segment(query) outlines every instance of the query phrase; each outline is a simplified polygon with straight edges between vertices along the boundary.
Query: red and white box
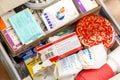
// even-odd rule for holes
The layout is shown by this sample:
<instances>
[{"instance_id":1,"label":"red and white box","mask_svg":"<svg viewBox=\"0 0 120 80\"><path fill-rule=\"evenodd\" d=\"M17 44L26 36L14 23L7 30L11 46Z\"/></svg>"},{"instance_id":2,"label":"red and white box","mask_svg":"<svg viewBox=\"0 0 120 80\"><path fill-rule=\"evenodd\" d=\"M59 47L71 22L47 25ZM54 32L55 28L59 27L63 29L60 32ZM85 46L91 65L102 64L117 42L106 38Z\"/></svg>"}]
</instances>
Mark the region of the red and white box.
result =
<instances>
[{"instance_id":1,"label":"red and white box","mask_svg":"<svg viewBox=\"0 0 120 80\"><path fill-rule=\"evenodd\" d=\"M82 49L82 46L78 38L76 33L74 33L76 32L72 33L61 38L57 40L52 42L40 47L36 48L36 50L40 55L41 53L41 57L42 61L44 61L48 59L52 62L55 61L56 61L67 56L76 52L77 51Z\"/></svg>"}]
</instances>

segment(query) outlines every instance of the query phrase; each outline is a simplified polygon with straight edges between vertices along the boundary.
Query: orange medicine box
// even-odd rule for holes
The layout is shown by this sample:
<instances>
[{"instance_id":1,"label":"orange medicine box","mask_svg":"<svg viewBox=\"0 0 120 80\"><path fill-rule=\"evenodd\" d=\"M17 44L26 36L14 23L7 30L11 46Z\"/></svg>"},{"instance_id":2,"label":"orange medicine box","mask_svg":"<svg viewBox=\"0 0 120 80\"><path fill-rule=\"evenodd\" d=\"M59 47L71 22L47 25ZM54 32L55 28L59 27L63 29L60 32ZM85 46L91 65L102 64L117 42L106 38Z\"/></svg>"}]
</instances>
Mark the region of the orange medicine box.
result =
<instances>
[{"instance_id":1,"label":"orange medicine box","mask_svg":"<svg viewBox=\"0 0 120 80\"><path fill-rule=\"evenodd\" d=\"M2 19L1 17L0 19L0 31L5 29L6 27L6 26L3 20Z\"/></svg>"}]
</instances>

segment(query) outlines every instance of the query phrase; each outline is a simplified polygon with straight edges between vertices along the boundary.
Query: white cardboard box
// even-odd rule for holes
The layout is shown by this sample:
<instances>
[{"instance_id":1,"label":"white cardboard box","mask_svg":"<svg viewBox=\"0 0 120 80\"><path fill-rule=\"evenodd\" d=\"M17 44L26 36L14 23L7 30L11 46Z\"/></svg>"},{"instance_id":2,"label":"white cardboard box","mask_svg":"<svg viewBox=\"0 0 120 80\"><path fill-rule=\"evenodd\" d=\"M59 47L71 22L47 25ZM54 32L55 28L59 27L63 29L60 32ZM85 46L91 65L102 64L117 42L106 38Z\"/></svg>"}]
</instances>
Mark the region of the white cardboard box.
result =
<instances>
[{"instance_id":1,"label":"white cardboard box","mask_svg":"<svg viewBox=\"0 0 120 80\"><path fill-rule=\"evenodd\" d=\"M41 54L41 57L42 61L48 60L48 58L51 62L54 61L58 60L67 56L74 53L75 52L81 49L82 47L82 46L75 32L73 33L72 33L61 38L57 40L47 44L41 47L39 47L35 50L40 54Z\"/></svg>"}]
</instances>

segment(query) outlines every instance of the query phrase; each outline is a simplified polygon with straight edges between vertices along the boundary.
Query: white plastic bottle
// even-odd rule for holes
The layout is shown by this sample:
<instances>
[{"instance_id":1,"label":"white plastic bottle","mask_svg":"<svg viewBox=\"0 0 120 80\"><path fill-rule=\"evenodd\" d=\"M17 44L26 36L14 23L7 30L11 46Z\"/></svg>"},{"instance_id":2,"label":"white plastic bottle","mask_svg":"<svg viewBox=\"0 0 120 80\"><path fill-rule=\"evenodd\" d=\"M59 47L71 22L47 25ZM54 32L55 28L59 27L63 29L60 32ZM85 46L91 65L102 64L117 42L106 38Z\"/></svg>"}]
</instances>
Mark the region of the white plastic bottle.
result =
<instances>
[{"instance_id":1,"label":"white plastic bottle","mask_svg":"<svg viewBox=\"0 0 120 80\"><path fill-rule=\"evenodd\" d=\"M104 65L106 63L107 59L107 53L105 49L103 44L102 43L91 47L84 50L80 50L78 53L80 57L80 59L83 69L98 69Z\"/></svg>"},{"instance_id":2,"label":"white plastic bottle","mask_svg":"<svg viewBox=\"0 0 120 80\"><path fill-rule=\"evenodd\" d=\"M120 72L120 47L119 45L116 49L111 52L108 56L107 64L109 64L114 72Z\"/></svg>"}]
</instances>

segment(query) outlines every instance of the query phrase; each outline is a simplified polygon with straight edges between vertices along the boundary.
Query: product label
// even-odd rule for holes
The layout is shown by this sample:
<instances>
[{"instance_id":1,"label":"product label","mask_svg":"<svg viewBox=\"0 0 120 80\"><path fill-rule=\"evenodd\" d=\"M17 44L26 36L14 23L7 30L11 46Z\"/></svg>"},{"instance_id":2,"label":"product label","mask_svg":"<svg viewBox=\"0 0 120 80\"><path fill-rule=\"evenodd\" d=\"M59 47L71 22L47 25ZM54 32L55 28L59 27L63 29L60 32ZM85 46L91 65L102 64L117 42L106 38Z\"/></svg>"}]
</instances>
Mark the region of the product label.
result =
<instances>
[{"instance_id":1,"label":"product label","mask_svg":"<svg viewBox=\"0 0 120 80\"><path fill-rule=\"evenodd\" d=\"M16 33L12 27L11 27L7 29L2 31L3 34L10 45L13 49L14 50L16 50L22 46L22 44L18 37Z\"/></svg>"},{"instance_id":2,"label":"product label","mask_svg":"<svg viewBox=\"0 0 120 80\"><path fill-rule=\"evenodd\" d=\"M104 65L106 62L107 58L107 54L103 44L101 43L102 44L95 45L86 49L82 50L81 50L77 53L79 54L81 63L83 67L83 69L97 69Z\"/></svg>"},{"instance_id":3,"label":"product label","mask_svg":"<svg viewBox=\"0 0 120 80\"><path fill-rule=\"evenodd\" d=\"M73 0L61 0L63 1L58 1L58 2L44 9L42 16L42 18L46 26L46 27L48 30L49 31L54 29L54 30L59 28L63 26L73 20L79 16L79 14L75 6L72 1Z\"/></svg>"},{"instance_id":4,"label":"product label","mask_svg":"<svg viewBox=\"0 0 120 80\"><path fill-rule=\"evenodd\" d=\"M46 20L48 25L49 25L50 29L54 28L53 27L53 25L50 18L49 19L49 15L46 13L44 13L44 16Z\"/></svg>"},{"instance_id":5,"label":"product label","mask_svg":"<svg viewBox=\"0 0 120 80\"><path fill-rule=\"evenodd\" d=\"M36 64L41 63L41 59L39 54L38 54L34 51L34 47L31 48L27 50L21 54L20 55L24 60L25 63L27 68L30 73L30 74L34 80L34 75L33 68Z\"/></svg>"},{"instance_id":6,"label":"product label","mask_svg":"<svg viewBox=\"0 0 120 80\"><path fill-rule=\"evenodd\" d=\"M37 48L37 52L41 54L41 57L43 61L47 59L49 59L53 61L55 61L59 59L69 55L81 49L82 47L80 42L76 34L77 33L72 33L59 39L53 42L47 44L41 47Z\"/></svg>"},{"instance_id":7,"label":"product label","mask_svg":"<svg viewBox=\"0 0 120 80\"><path fill-rule=\"evenodd\" d=\"M80 56L81 61L82 59L81 63L84 65L86 65L86 66L95 64L95 55L90 49L89 47L88 49L82 50L81 50L79 54Z\"/></svg>"},{"instance_id":8,"label":"product label","mask_svg":"<svg viewBox=\"0 0 120 80\"><path fill-rule=\"evenodd\" d=\"M81 62L79 58L79 55L77 54L73 54L69 56L62 59L58 61L58 74L60 78L61 76L61 78L66 76L70 76L74 74L76 74L83 69L82 68ZM68 74L68 72L69 72L69 73Z\"/></svg>"},{"instance_id":9,"label":"product label","mask_svg":"<svg viewBox=\"0 0 120 80\"><path fill-rule=\"evenodd\" d=\"M19 12L12 16L11 16L8 18L11 24L19 38L23 45L24 44L28 44L28 43L32 42L37 39L44 35L44 33L40 26L33 15L32 15L31 11L27 8Z\"/></svg>"},{"instance_id":10,"label":"product label","mask_svg":"<svg viewBox=\"0 0 120 80\"><path fill-rule=\"evenodd\" d=\"M61 63L60 64L62 67L63 71L61 72L66 72L68 70L73 69L79 65L81 65L80 60L77 54L73 54L73 55L66 57L60 61Z\"/></svg>"}]
</instances>

